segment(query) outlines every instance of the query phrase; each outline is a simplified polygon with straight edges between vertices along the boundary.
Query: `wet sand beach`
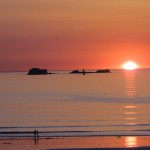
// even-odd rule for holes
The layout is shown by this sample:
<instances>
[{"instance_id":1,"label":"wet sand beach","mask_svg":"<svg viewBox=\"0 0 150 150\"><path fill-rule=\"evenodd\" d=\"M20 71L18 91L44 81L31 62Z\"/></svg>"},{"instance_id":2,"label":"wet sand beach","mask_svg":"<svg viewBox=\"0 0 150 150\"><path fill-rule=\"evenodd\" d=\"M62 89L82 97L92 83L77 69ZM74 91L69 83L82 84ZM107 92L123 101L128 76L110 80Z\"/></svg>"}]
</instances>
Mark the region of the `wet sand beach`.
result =
<instances>
[{"instance_id":1,"label":"wet sand beach","mask_svg":"<svg viewBox=\"0 0 150 150\"><path fill-rule=\"evenodd\" d=\"M32 138L10 138L0 139L0 149L11 150L36 150L43 150L62 149L76 150L81 149L85 150L92 149L96 149L105 150L110 149L115 150L113 149L120 150L128 149L139 150L149 150L150 148L150 137L148 136L100 136L98 137L57 137L43 138L37 139L39 140Z\"/></svg>"}]
</instances>

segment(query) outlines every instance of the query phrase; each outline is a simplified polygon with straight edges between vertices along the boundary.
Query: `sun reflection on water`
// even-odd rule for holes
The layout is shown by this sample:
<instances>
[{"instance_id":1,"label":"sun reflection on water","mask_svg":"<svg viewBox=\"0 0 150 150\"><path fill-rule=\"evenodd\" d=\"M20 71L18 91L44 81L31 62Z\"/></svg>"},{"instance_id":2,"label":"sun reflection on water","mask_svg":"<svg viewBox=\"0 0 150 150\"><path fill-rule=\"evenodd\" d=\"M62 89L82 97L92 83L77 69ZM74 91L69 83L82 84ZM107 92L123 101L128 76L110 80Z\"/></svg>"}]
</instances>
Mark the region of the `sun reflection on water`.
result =
<instances>
[{"instance_id":1,"label":"sun reflection on water","mask_svg":"<svg viewBox=\"0 0 150 150\"><path fill-rule=\"evenodd\" d=\"M129 136L125 138L125 143L126 147L137 147L137 137L135 137Z\"/></svg>"},{"instance_id":2,"label":"sun reflection on water","mask_svg":"<svg viewBox=\"0 0 150 150\"><path fill-rule=\"evenodd\" d=\"M125 90L126 98L127 98L129 103L124 106L125 123L125 125L129 126L128 127L127 130L131 131L136 129L137 121L138 118L137 117L139 112L136 110L138 110L138 106L134 103L134 98L136 98L136 88L135 77L135 73L134 71L132 72L126 72L125 75ZM129 142L127 143L132 143L130 142L135 141L133 137L129 137L125 140Z\"/></svg>"},{"instance_id":3,"label":"sun reflection on water","mask_svg":"<svg viewBox=\"0 0 150 150\"><path fill-rule=\"evenodd\" d=\"M135 78L135 72L126 72L125 75L125 90L126 98L135 98L136 91Z\"/></svg>"},{"instance_id":4,"label":"sun reflection on water","mask_svg":"<svg viewBox=\"0 0 150 150\"><path fill-rule=\"evenodd\" d=\"M123 107L125 107L125 108L129 109L136 108L138 106L132 105L128 105Z\"/></svg>"},{"instance_id":5,"label":"sun reflection on water","mask_svg":"<svg viewBox=\"0 0 150 150\"><path fill-rule=\"evenodd\" d=\"M124 114L126 115L125 120L126 123L124 124L128 126L128 130L131 131L133 130L133 127L134 129L137 124L137 114L138 114L137 110L137 106L131 105L126 105L128 106L124 106L125 110Z\"/></svg>"},{"instance_id":6,"label":"sun reflection on water","mask_svg":"<svg viewBox=\"0 0 150 150\"><path fill-rule=\"evenodd\" d=\"M138 118L132 117L127 117L126 120L136 120Z\"/></svg>"}]
</instances>

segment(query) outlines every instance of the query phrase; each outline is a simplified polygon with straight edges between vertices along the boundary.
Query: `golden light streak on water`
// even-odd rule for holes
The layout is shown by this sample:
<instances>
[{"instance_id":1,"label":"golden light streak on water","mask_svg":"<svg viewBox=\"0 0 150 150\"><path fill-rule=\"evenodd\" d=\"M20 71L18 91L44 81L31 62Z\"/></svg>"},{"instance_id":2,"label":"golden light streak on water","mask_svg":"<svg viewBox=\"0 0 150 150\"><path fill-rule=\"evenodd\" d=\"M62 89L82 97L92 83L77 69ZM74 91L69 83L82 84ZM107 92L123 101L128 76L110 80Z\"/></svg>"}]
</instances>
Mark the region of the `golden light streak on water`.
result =
<instances>
[{"instance_id":1,"label":"golden light streak on water","mask_svg":"<svg viewBox=\"0 0 150 150\"><path fill-rule=\"evenodd\" d=\"M126 98L135 98L136 92L135 76L135 72L133 71L128 71L126 72L125 73L125 92Z\"/></svg>"},{"instance_id":2,"label":"golden light streak on water","mask_svg":"<svg viewBox=\"0 0 150 150\"><path fill-rule=\"evenodd\" d=\"M133 111L127 111L129 112L124 112L124 114L129 115L133 115L138 113Z\"/></svg>"},{"instance_id":3,"label":"golden light streak on water","mask_svg":"<svg viewBox=\"0 0 150 150\"><path fill-rule=\"evenodd\" d=\"M128 125L128 129L126 130L131 131L132 131L134 127L135 129L136 127L138 118L137 117L139 112L138 111L136 104L130 102L134 102L134 98L136 98L136 89L135 76L135 72L134 70L132 71L126 71L125 74L125 95L128 100L129 103L127 104L125 104L124 109L125 121L125 125ZM130 144L131 146L134 140L134 138L132 137L128 137L126 140L128 144L128 148Z\"/></svg>"},{"instance_id":4,"label":"golden light streak on water","mask_svg":"<svg viewBox=\"0 0 150 150\"><path fill-rule=\"evenodd\" d=\"M123 107L130 109L135 108L137 108L137 106L131 105L128 105L126 106Z\"/></svg>"},{"instance_id":5,"label":"golden light streak on water","mask_svg":"<svg viewBox=\"0 0 150 150\"><path fill-rule=\"evenodd\" d=\"M132 117L127 117L126 120L136 120L138 118Z\"/></svg>"}]
</instances>

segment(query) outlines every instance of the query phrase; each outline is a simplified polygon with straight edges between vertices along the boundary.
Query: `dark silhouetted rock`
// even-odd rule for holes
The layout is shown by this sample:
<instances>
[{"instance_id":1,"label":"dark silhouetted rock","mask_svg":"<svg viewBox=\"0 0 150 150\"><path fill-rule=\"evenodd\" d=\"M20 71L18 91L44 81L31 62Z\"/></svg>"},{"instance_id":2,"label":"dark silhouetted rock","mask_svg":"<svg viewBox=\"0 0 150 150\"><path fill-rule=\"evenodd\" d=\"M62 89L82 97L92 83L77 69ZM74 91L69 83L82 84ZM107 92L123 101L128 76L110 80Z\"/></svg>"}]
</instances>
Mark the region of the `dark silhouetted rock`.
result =
<instances>
[{"instance_id":1,"label":"dark silhouetted rock","mask_svg":"<svg viewBox=\"0 0 150 150\"><path fill-rule=\"evenodd\" d=\"M69 73L83 73L79 71L77 71L79 70L75 70Z\"/></svg>"},{"instance_id":2,"label":"dark silhouetted rock","mask_svg":"<svg viewBox=\"0 0 150 150\"><path fill-rule=\"evenodd\" d=\"M72 74L78 74L82 73L84 75L87 73L110 73L110 70L108 69L101 69L94 72L88 71L84 71L84 68L83 71L76 70L69 72Z\"/></svg>"},{"instance_id":3,"label":"dark silhouetted rock","mask_svg":"<svg viewBox=\"0 0 150 150\"><path fill-rule=\"evenodd\" d=\"M52 73L48 73L47 69L41 69L37 68L33 68L29 70L28 75L39 75L50 74Z\"/></svg>"},{"instance_id":4,"label":"dark silhouetted rock","mask_svg":"<svg viewBox=\"0 0 150 150\"><path fill-rule=\"evenodd\" d=\"M110 70L108 69L104 69L102 70L98 70L94 73L110 73Z\"/></svg>"},{"instance_id":5,"label":"dark silhouetted rock","mask_svg":"<svg viewBox=\"0 0 150 150\"><path fill-rule=\"evenodd\" d=\"M83 71L73 70L75 71L69 72L73 74L78 74L82 73L84 76L86 72L87 73L95 73L93 72L85 71L83 68Z\"/></svg>"}]
</instances>

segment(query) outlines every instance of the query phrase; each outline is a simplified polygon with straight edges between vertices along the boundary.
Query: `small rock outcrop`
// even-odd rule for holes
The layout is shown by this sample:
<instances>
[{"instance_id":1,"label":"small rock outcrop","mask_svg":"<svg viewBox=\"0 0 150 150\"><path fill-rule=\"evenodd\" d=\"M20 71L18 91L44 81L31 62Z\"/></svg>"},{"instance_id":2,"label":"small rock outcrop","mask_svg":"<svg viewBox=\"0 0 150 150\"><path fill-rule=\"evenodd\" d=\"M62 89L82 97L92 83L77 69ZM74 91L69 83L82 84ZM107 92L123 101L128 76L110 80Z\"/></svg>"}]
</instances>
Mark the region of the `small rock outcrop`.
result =
<instances>
[{"instance_id":1,"label":"small rock outcrop","mask_svg":"<svg viewBox=\"0 0 150 150\"><path fill-rule=\"evenodd\" d=\"M85 75L85 73L110 73L110 70L108 69L101 69L94 72L90 71L84 71L84 68L83 71L75 70L74 70L69 73L74 74L78 74L83 73L81 74Z\"/></svg>"},{"instance_id":2,"label":"small rock outcrop","mask_svg":"<svg viewBox=\"0 0 150 150\"><path fill-rule=\"evenodd\" d=\"M108 69L102 69L104 70L100 69L102 70L98 70L94 73L110 73L110 70Z\"/></svg>"},{"instance_id":3,"label":"small rock outcrop","mask_svg":"<svg viewBox=\"0 0 150 150\"><path fill-rule=\"evenodd\" d=\"M80 71L76 70L72 71L69 73L82 73Z\"/></svg>"},{"instance_id":4,"label":"small rock outcrop","mask_svg":"<svg viewBox=\"0 0 150 150\"><path fill-rule=\"evenodd\" d=\"M41 69L37 68L33 68L29 70L28 75L38 75L51 74L49 73L48 73L47 69Z\"/></svg>"}]
</instances>

